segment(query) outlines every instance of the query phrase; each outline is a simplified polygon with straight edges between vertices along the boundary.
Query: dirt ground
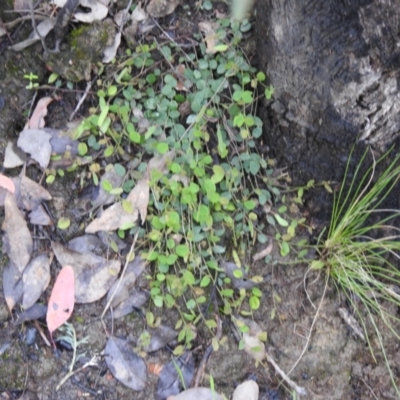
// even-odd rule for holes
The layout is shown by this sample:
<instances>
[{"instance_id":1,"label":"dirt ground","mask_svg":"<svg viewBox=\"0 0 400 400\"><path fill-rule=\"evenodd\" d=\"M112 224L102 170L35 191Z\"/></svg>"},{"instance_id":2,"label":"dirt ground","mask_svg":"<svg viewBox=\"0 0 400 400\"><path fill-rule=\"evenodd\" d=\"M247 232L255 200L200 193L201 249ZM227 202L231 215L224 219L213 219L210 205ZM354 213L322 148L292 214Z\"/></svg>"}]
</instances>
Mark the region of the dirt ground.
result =
<instances>
[{"instance_id":1,"label":"dirt ground","mask_svg":"<svg viewBox=\"0 0 400 400\"><path fill-rule=\"evenodd\" d=\"M290 265L291 257L281 258L278 246L274 247L271 264L260 261L254 265L254 275L264 276L264 282L259 287L263 294L260 308L254 314L254 319L268 335L266 346L268 353L286 373L297 363L289 378L307 390L307 399L397 399L382 355L378 349L378 339L369 326L372 347L376 350L374 360L366 344L357 338L338 313L338 308L345 308L352 313L345 299L331 281L325 286L325 276L316 272L308 273L308 265ZM158 377L150 374L145 390L137 393L127 388L115 379L108 369L102 355L110 331L116 336L126 338L135 343L146 326L143 316L138 312L114 321L106 320L106 331L99 317L105 306L105 300L75 307L72 322L79 338L88 336L88 343L80 348L85 354L76 367L81 366L95 355L100 356L96 366L85 368L70 379L56 393L56 387L67 372L71 359L71 351L60 349L57 354L43 342L38 330L39 325L46 333L44 320L37 325L32 321L16 326L10 318L2 290L0 296L0 399L25 399L58 400L79 399L114 400L133 399L138 400L153 399ZM257 380L260 387L260 400L292 399L296 397L291 388L282 381L270 364L256 365L253 359L238 349L231 323L227 319L223 321L223 333L227 338L226 344L211 355L207 365L204 386L210 385L207 377L212 376L217 391L229 398L237 385L250 377ZM0 109L0 127L8 127L0 136L2 158L6 143L21 127L22 114L32 93L24 89L25 83L9 75L6 82L0 83L0 97L9 103L13 97L14 105L19 112L12 117ZM9 66L18 58L18 63L24 66L25 71L35 71L41 68L30 52L17 54L6 51L0 54L0 76L7 77L11 70ZM389 335L383 323L380 329L389 363L400 386L400 344ZM197 366L210 342L200 332L196 340L193 353ZM171 358L170 350L164 349L147 356L146 363L164 364ZM160 314L163 323L173 328L179 315L170 310ZM52 197L59 197L71 191L71 184L67 181L52 189ZM8 261L4 257L0 262L0 273ZM143 308L143 314L150 308L148 302ZM0 224L4 217L1 211ZM146 281L138 284L145 286Z\"/></svg>"}]
</instances>

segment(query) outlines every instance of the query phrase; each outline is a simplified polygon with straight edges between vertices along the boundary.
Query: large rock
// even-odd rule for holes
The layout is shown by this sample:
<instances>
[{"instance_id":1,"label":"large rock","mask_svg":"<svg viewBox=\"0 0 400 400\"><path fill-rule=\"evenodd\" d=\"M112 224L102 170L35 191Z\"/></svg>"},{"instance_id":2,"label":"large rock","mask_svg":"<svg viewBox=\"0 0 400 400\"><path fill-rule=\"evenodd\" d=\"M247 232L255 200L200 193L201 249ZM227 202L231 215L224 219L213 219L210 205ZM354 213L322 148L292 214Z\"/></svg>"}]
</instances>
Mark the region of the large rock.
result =
<instances>
[{"instance_id":1,"label":"large rock","mask_svg":"<svg viewBox=\"0 0 400 400\"><path fill-rule=\"evenodd\" d=\"M303 183L312 178L319 180L341 180L351 146L358 136L360 152L365 143L371 144L379 152L393 142L400 132L400 93L399 89L400 59L400 0L258 0L257 5L257 29L260 69L265 71L275 92L273 101L266 103L262 109L268 146L281 165L287 165L295 183Z\"/></svg>"}]
</instances>

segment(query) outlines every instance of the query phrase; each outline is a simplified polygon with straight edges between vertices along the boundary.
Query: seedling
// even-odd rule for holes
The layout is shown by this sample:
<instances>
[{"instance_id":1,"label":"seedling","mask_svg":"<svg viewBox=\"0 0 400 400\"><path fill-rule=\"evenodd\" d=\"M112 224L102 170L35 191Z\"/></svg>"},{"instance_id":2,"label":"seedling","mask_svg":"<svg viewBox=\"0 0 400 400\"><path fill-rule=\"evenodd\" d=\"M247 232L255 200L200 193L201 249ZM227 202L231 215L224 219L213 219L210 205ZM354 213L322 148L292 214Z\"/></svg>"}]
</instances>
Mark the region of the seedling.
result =
<instances>
[{"instance_id":1,"label":"seedling","mask_svg":"<svg viewBox=\"0 0 400 400\"><path fill-rule=\"evenodd\" d=\"M31 72L28 74L24 75L24 78L28 80L29 80L29 84L26 87L26 89L30 89L29 90L37 88L39 85L39 83L35 81L37 81L39 77Z\"/></svg>"}]
</instances>

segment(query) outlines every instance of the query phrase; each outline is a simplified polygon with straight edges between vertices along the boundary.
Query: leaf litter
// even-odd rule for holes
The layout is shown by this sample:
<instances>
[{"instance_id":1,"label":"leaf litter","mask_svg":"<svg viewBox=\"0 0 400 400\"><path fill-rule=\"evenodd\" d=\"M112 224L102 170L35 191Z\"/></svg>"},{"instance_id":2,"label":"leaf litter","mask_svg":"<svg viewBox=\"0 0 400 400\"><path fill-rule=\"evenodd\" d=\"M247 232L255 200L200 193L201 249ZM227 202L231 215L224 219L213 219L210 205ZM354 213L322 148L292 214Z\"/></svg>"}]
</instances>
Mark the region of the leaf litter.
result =
<instances>
[{"instance_id":1,"label":"leaf litter","mask_svg":"<svg viewBox=\"0 0 400 400\"><path fill-rule=\"evenodd\" d=\"M119 260L110 260L89 252L85 253L81 253L73 250L56 242L52 242L52 248L57 259L61 265L69 265L74 269L75 275L75 294L77 303L90 303L100 299L105 295L117 278L120 271L121 264Z\"/></svg>"},{"instance_id":2,"label":"leaf litter","mask_svg":"<svg viewBox=\"0 0 400 400\"><path fill-rule=\"evenodd\" d=\"M33 242L31 234L29 230L23 214L19 209L14 195L8 192L5 199L5 218L1 229L4 231L3 240L3 250L9 257L11 265L16 269L16 273L21 277L24 270L30 260L33 249Z\"/></svg>"},{"instance_id":3,"label":"leaf litter","mask_svg":"<svg viewBox=\"0 0 400 400\"><path fill-rule=\"evenodd\" d=\"M69 318L73 312L75 300L75 282L74 271L71 266L66 265L61 270L58 275L52 290L48 305L46 320L51 339L55 348L52 335L54 331L64 324Z\"/></svg>"},{"instance_id":4,"label":"leaf litter","mask_svg":"<svg viewBox=\"0 0 400 400\"><path fill-rule=\"evenodd\" d=\"M125 229L135 225L140 215L143 224L147 214L147 208L149 200L149 184L148 179L140 179L137 183L128 196L127 199L122 202L115 203L104 211L103 211L101 215L90 223L85 230L86 233L95 233L99 231L114 231L118 229Z\"/></svg>"},{"instance_id":5,"label":"leaf litter","mask_svg":"<svg viewBox=\"0 0 400 400\"><path fill-rule=\"evenodd\" d=\"M192 352L186 350L180 357L174 357L164 366L159 374L159 378L157 383L156 394L155 393L156 400L167 400L170 396L178 394L183 388L188 388L193 379L195 371L195 364Z\"/></svg>"},{"instance_id":6,"label":"leaf litter","mask_svg":"<svg viewBox=\"0 0 400 400\"><path fill-rule=\"evenodd\" d=\"M107 365L114 377L124 384L126 386L136 391L140 391L144 389L147 381L147 367L144 360L132 350L132 346L126 340L111 336L108 340L105 349L105 358Z\"/></svg>"},{"instance_id":7,"label":"leaf litter","mask_svg":"<svg viewBox=\"0 0 400 400\"><path fill-rule=\"evenodd\" d=\"M22 279L23 285L23 294L22 305L24 309L27 309L34 305L48 286L50 282L50 265L53 259L46 254L40 254L32 259L24 271Z\"/></svg>"}]
</instances>

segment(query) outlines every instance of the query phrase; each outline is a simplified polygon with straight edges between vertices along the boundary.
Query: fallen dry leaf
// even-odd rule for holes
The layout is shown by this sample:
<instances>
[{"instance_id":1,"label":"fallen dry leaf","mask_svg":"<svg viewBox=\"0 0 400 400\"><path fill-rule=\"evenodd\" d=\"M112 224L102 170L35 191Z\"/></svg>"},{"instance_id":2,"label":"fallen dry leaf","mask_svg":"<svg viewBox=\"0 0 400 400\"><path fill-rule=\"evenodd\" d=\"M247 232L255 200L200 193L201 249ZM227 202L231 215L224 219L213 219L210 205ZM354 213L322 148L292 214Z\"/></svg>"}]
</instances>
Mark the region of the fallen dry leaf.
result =
<instances>
[{"instance_id":1,"label":"fallen dry leaf","mask_svg":"<svg viewBox=\"0 0 400 400\"><path fill-rule=\"evenodd\" d=\"M21 314L17 314L17 318L14 323L16 325L20 324L24 322L32 320L41 319L45 317L47 313L47 305L37 303L28 309L24 310Z\"/></svg>"},{"instance_id":2,"label":"fallen dry leaf","mask_svg":"<svg viewBox=\"0 0 400 400\"><path fill-rule=\"evenodd\" d=\"M115 35L114 42L111 46L105 48L103 52L103 57L102 62L107 64L108 63L109 63L115 58L116 54L121 42L121 38L122 34L123 33L119 32Z\"/></svg>"},{"instance_id":3,"label":"fallen dry leaf","mask_svg":"<svg viewBox=\"0 0 400 400\"><path fill-rule=\"evenodd\" d=\"M149 199L149 186L148 179L140 179L127 197L126 201L131 205L132 212L127 212L124 208L122 203L120 202L114 204L108 208L97 218L88 225L85 230L86 233L95 233L99 231L113 231L119 229L123 229L136 223L140 214L142 223L144 223L147 214L147 210Z\"/></svg>"},{"instance_id":4,"label":"fallen dry leaf","mask_svg":"<svg viewBox=\"0 0 400 400\"><path fill-rule=\"evenodd\" d=\"M15 191L15 186L13 180L8 177L0 173L0 186L8 191L13 194Z\"/></svg>"},{"instance_id":5,"label":"fallen dry leaf","mask_svg":"<svg viewBox=\"0 0 400 400\"><path fill-rule=\"evenodd\" d=\"M198 24L199 28L205 35L205 39L207 48L206 53L211 54L215 53L215 48L217 41L217 36L215 32L218 26L218 24L214 22L209 21L205 21L203 22L199 22Z\"/></svg>"},{"instance_id":6,"label":"fallen dry leaf","mask_svg":"<svg viewBox=\"0 0 400 400\"><path fill-rule=\"evenodd\" d=\"M96 0L80 0L80 5L91 10L90 12L79 12L75 13L75 19L81 22L87 23L91 23L95 21L99 21L104 19L108 13L108 7Z\"/></svg>"},{"instance_id":7,"label":"fallen dry leaf","mask_svg":"<svg viewBox=\"0 0 400 400\"><path fill-rule=\"evenodd\" d=\"M3 241L3 251L5 251L14 267L16 268L21 277L23 272L30 260L33 248L33 242L31 234L27 226L24 216L18 207L14 195L8 192L5 199L5 218L2 227L4 232Z\"/></svg>"},{"instance_id":8,"label":"fallen dry leaf","mask_svg":"<svg viewBox=\"0 0 400 400\"><path fill-rule=\"evenodd\" d=\"M180 3L180 0L150 0L150 1L147 6L146 10L151 17L156 18L161 18L166 16L167 15L171 14Z\"/></svg>"},{"instance_id":9,"label":"fallen dry leaf","mask_svg":"<svg viewBox=\"0 0 400 400\"><path fill-rule=\"evenodd\" d=\"M173 161L175 157L176 153L173 149L172 151L169 151L164 154L158 154L151 158L148 163L147 168L145 175L145 177L149 178L150 180L152 170L156 170L164 174L168 172L167 164Z\"/></svg>"},{"instance_id":10,"label":"fallen dry leaf","mask_svg":"<svg viewBox=\"0 0 400 400\"><path fill-rule=\"evenodd\" d=\"M44 169L48 166L50 159L52 148L50 142L52 135L43 128L41 129L24 129L20 134L17 143L18 147L27 153L31 154L31 158L38 162L40 166Z\"/></svg>"},{"instance_id":11,"label":"fallen dry leaf","mask_svg":"<svg viewBox=\"0 0 400 400\"><path fill-rule=\"evenodd\" d=\"M99 231L112 231L128 226L134 226L138 218L138 210L134 209L132 213L128 213L123 209L122 203L119 202L114 204L105 210L99 217L95 219L86 227L85 232L88 233L95 233Z\"/></svg>"},{"instance_id":12,"label":"fallen dry leaf","mask_svg":"<svg viewBox=\"0 0 400 400\"><path fill-rule=\"evenodd\" d=\"M186 350L180 357L174 357L164 366L159 374L156 391L156 400L164 400L170 396L178 394L182 389L190 386L195 372L195 364L192 352ZM181 377L183 378L183 383L181 378Z\"/></svg>"},{"instance_id":13,"label":"fallen dry leaf","mask_svg":"<svg viewBox=\"0 0 400 400\"><path fill-rule=\"evenodd\" d=\"M128 264L125 270L124 276L123 280L119 284L119 280L115 282L108 292L107 297L107 304L112 297L111 305L114 309L121 303L127 299L130 295L135 285L137 279L142 273L148 264L148 262L144 260L139 256L136 256L134 260Z\"/></svg>"},{"instance_id":14,"label":"fallen dry leaf","mask_svg":"<svg viewBox=\"0 0 400 400\"><path fill-rule=\"evenodd\" d=\"M150 342L143 345L143 349L146 353L150 353L154 352L163 348L177 337L178 333L173 329L165 325L161 325L156 328L149 328L147 332L150 337Z\"/></svg>"},{"instance_id":15,"label":"fallen dry leaf","mask_svg":"<svg viewBox=\"0 0 400 400\"><path fill-rule=\"evenodd\" d=\"M28 157L27 156L16 144L12 142L8 142L5 152L3 167L7 169L11 169L20 166L24 164Z\"/></svg>"},{"instance_id":16,"label":"fallen dry leaf","mask_svg":"<svg viewBox=\"0 0 400 400\"><path fill-rule=\"evenodd\" d=\"M242 334L244 343L244 351L249 355L255 360L260 362L266 357L266 353L265 346L263 342L260 338L263 332L259 325L253 320L247 319L241 317L237 317L234 321L237 326L245 325L250 329Z\"/></svg>"},{"instance_id":17,"label":"fallen dry leaf","mask_svg":"<svg viewBox=\"0 0 400 400\"><path fill-rule=\"evenodd\" d=\"M3 290L7 306L11 314L13 309L22 297L23 291L23 286L22 282L21 275L15 266L10 263L3 269Z\"/></svg>"},{"instance_id":18,"label":"fallen dry leaf","mask_svg":"<svg viewBox=\"0 0 400 400\"><path fill-rule=\"evenodd\" d=\"M56 242L52 242L52 248L58 261L62 265L69 265L74 269L75 275L75 291L76 303L90 303L98 300L104 296L116 280L120 271L121 264L119 260L108 260L100 256L90 253L80 253L70 249Z\"/></svg>"},{"instance_id":19,"label":"fallen dry leaf","mask_svg":"<svg viewBox=\"0 0 400 400\"><path fill-rule=\"evenodd\" d=\"M62 268L57 277L50 296L46 318L47 325L52 342L54 343L52 336L53 332L66 322L72 314L75 301L75 282L74 271L71 266L66 265Z\"/></svg>"},{"instance_id":20,"label":"fallen dry leaf","mask_svg":"<svg viewBox=\"0 0 400 400\"><path fill-rule=\"evenodd\" d=\"M141 2L139 2L135 8L131 15L131 19L138 22L144 21L148 16L142 7Z\"/></svg>"},{"instance_id":21,"label":"fallen dry leaf","mask_svg":"<svg viewBox=\"0 0 400 400\"><path fill-rule=\"evenodd\" d=\"M89 234L85 234L80 236L73 239L68 242L68 248L75 251L79 253L92 253L100 256L103 252L108 251L106 247L98 236Z\"/></svg>"},{"instance_id":22,"label":"fallen dry leaf","mask_svg":"<svg viewBox=\"0 0 400 400\"><path fill-rule=\"evenodd\" d=\"M134 352L133 352L131 344L125 340L114 337L110 337L107 342L105 349L105 358L107 365L114 377L124 384L126 386L136 391L140 391L144 389L147 381L147 368L143 359Z\"/></svg>"},{"instance_id":23,"label":"fallen dry leaf","mask_svg":"<svg viewBox=\"0 0 400 400\"><path fill-rule=\"evenodd\" d=\"M114 167L113 167L106 170L106 171L101 178L100 182L99 187L98 193L95 199L92 199L92 206L95 208L105 205L111 204L115 202L116 196L104 190L103 183L107 181L111 184L113 188L118 188L122 183L124 178L117 174Z\"/></svg>"},{"instance_id":24,"label":"fallen dry leaf","mask_svg":"<svg viewBox=\"0 0 400 400\"><path fill-rule=\"evenodd\" d=\"M135 310L139 309L141 307L149 300L150 296L149 292L139 289L133 288L126 299L119 303L117 307L113 311L111 317L114 319L121 318L131 313Z\"/></svg>"},{"instance_id":25,"label":"fallen dry leaf","mask_svg":"<svg viewBox=\"0 0 400 400\"><path fill-rule=\"evenodd\" d=\"M33 30L28 39L11 46L7 48L16 51L21 51L39 41L40 39L35 30ZM52 30L56 22L56 18L48 18L40 22L37 26L37 30L42 38L46 37L48 33Z\"/></svg>"},{"instance_id":26,"label":"fallen dry leaf","mask_svg":"<svg viewBox=\"0 0 400 400\"><path fill-rule=\"evenodd\" d=\"M18 206L23 209L28 211L32 211L36 209L44 201L48 201L52 200L52 197L48 191L42 186L38 184L29 178L22 172L20 173L19 181L15 180L16 193L15 194L17 201Z\"/></svg>"},{"instance_id":27,"label":"fallen dry leaf","mask_svg":"<svg viewBox=\"0 0 400 400\"><path fill-rule=\"evenodd\" d=\"M266 248L259 252L253 255L253 262L257 261L263 258L272 253L273 247L273 242L274 241L270 240Z\"/></svg>"},{"instance_id":28,"label":"fallen dry leaf","mask_svg":"<svg viewBox=\"0 0 400 400\"><path fill-rule=\"evenodd\" d=\"M47 107L54 99L51 97L42 97L38 102L29 120L26 128L31 129L43 128L45 126L45 122L44 118L47 114Z\"/></svg>"},{"instance_id":29,"label":"fallen dry leaf","mask_svg":"<svg viewBox=\"0 0 400 400\"><path fill-rule=\"evenodd\" d=\"M50 217L45 210L42 205L40 205L35 209L28 215L30 223L33 225L48 226L52 226L53 222Z\"/></svg>"},{"instance_id":30,"label":"fallen dry leaf","mask_svg":"<svg viewBox=\"0 0 400 400\"><path fill-rule=\"evenodd\" d=\"M50 283L50 266L52 258L45 254L40 254L32 260L25 269L22 276L23 288L23 294L22 305L25 310L33 306Z\"/></svg>"}]
</instances>

